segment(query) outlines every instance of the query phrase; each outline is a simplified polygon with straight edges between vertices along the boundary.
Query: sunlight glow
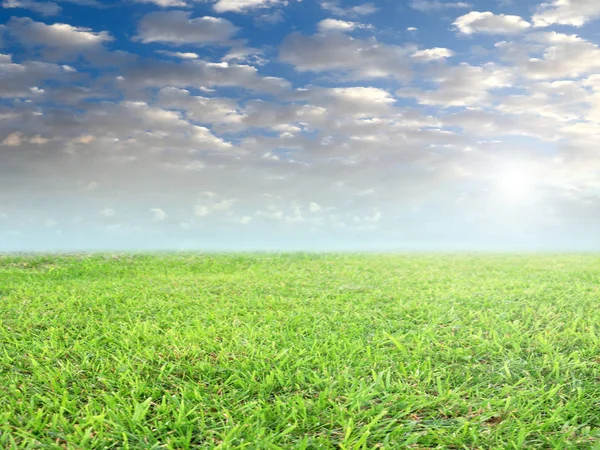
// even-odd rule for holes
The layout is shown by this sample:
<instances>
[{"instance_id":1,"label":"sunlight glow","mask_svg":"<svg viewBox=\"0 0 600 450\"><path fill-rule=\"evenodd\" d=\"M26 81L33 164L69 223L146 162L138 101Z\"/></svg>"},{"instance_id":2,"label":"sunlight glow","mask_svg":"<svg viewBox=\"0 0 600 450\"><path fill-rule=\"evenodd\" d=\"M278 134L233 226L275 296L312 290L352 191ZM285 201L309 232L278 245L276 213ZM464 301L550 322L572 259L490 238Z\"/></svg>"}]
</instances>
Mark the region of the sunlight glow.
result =
<instances>
[{"instance_id":1,"label":"sunlight glow","mask_svg":"<svg viewBox=\"0 0 600 450\"><path fill-rule=\"evenodd\" d=\"M517 166L504 167L497 175L496 181L499 194L507 201L514 203L530 200L534 193L535 187L535 176L532 169L524 164Z\"/></svg>"}]
</instances>

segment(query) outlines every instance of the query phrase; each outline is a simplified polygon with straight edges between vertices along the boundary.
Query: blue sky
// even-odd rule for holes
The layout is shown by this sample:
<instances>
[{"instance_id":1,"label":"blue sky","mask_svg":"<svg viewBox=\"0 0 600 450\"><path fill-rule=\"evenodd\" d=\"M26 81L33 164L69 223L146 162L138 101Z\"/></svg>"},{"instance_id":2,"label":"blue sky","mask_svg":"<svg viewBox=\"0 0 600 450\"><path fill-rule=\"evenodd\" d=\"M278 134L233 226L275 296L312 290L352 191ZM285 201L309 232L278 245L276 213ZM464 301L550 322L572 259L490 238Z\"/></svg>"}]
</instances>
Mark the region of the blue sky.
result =
<instances>
[{"instance_id":1,"label":"blue sky","mask_svg":"<svg viewBox=\"0 0 600 450\"><path fill-rule=\"evenodd\" d=\"M264 250L599 250L600 244L600 154L596 144L600 135L600 4L595 0L471 0L379 0L189 0L69 1L0 0L0 250L155 249Z\"/></svg>"}]
</instances>

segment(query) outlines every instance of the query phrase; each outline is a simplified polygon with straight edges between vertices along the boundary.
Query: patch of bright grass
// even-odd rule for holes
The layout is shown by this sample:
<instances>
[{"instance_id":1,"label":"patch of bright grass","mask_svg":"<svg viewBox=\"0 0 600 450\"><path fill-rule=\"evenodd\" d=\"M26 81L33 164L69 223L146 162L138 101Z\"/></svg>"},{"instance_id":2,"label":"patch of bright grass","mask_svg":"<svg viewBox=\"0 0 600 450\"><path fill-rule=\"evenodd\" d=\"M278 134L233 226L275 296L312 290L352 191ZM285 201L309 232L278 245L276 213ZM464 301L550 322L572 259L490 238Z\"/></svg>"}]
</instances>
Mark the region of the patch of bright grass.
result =
<instances>
[{"instance_id":1,"label":"patch of bright grass","mask_svg":"<svg viewBox=\"0 0 600 450\"><path fill-rule=\"evenodd\" d=\"M0 448L233 448L288 449L447 448L536 448L577 449L600 448L600 257L592 255L485 256L429 255L146 255L0 256Z\"/></svg>"}]
</instances>

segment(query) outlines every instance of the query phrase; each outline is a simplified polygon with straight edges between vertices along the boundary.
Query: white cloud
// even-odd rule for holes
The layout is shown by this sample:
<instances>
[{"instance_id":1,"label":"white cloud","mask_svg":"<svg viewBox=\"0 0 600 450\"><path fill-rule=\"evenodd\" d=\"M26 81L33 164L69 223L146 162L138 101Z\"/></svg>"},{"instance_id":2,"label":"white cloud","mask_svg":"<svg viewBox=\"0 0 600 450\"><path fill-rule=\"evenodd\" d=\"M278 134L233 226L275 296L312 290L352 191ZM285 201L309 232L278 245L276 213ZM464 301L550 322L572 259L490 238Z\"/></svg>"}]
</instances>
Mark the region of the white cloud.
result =
<instances>
[{"instance_id":1,"label":"white cloud","mask_svg":"<svg viewBox=\"0 0 600 450\"><path fill-rule=\"evenodd\" d=\"M243 121L246 126L265 128L272 128L277 131L281 131L280 125L286 125L299 122L321 124L326 115L327 109L313 105L283 105L257 100L246 103L243 111L244 115ZM318 97L318 94L311 94L315 91L303 91L297 94L300 99L306 99ZM283 131L289 132L295 130L292 124L291 127ZM254 139L257 145L260 145L259 140Z\"/></svg>"},{"instance_id":2,"label":"white cloud","mask_svg":"<svg viewBox=\"0 0 600 450\"><path fill-rule=\"evenodd\" d=\"M63 151L75 154L89 154L107 147L111 149L110 156L117 161L128 162L135 161L142 156L133 149L144 148L146 155L168 152L174 155L178 154L176 168L188 166L193 159L194 152L202 152L209 154L232 150L232 144L212 133L209 129L190 122L179 112L169 110L142 102L124 101L119 103L109 102L99 102L87 106L88 110L69 121L67 117L63 119L65 126L77 134L70 138ZM168 160L163 163L163 167L173 167ZM84 130L89 134L79 135L79 130ZM52 124L52 119L39 118L42 120L49 120Z\"/></svg>"},{"instance_id":3,"label":"white cloud","mask_svg":"<svg viewBox=\"0 0 600 450\"><path fill-rule=\"evenodd\" d=\"M505 14L496 15L490 12L479 12L473 11L456 19L454 25L459 32L469 35L477 33L494 34L518 34L528 29L531 25L520 17L512 15L503 15Z\"/></svg>"},{"instance_id":4,"label":"white cloud","mask_svg":"<svg viewBox=\"0 0 600 450\"><path fill-rule=\"evenodd\" d=\"M154 4L158 6L167 8L170 7L183 7L188 6L186 1L182 0L133 0L137 3L139 3Z\"/></svg>"},{"instance_id":5,"label":"white cloud","mask_svg":"<svg viewBox=\"0 0 600 450\"><path fill-rule=\"evenodd\" d=\"M197 205L195 206L194 207L194 214L199 217L204 217L210 214L210 210L208 206L204 205Z\"/></svg>"},{"instance_id":6,"label":"white cloud","mask_svg":"<svg viewBox=\"0 0 600 450\"><path fill-rule=\"evenodd\" d=\"M21 133L15 132L10 134L2 141L2 145L11 147L20 146L22 142L22 137Z\"/></svg>"},{"instance_id":7,"label":"white cloud","mask_svg":"<svg viewBox=\"0 0 600 450\"><path fill-rule=\"evenodd\" d=\"M256 68L248 65L236 64L231 64L227 62L214 63L201 60L188 60L181 62L150 60L144 60L140 63L123 68L123 79L121 83L129 89L170 86L183 88L188 87L238 86L249 90L273 93L281 93L289 89L289 82L280 78L260 76Z\"/></svg>"},{"instance_id":8,"label":"white cloud","mask_svg":"<svg viewBox=\"0 0 600 450\"><path fill-rule=\"evenodd\" d=\"M300 146L309 145L302 136L306 132L321 130L324 134L329 127L337 133L345 133L346 121L350 122L349 127L352 132L357 132L354 121L361 118L376 117L393 113L394 97L384 90L372 87L361 87L325 88L313 86L309 88L299 89L293 92L289 98L301 103L296 104L281 105L263 101L256 101L248 102L241 112L243 113L242 123L247 127L269 128L279 133L278 143L265 144L253 137L256 147L248 151L259 151L262 145L284 145L281 139L285 139L285 144L294 147L296 140ZM280 160L279 156L271 152L267 152L269 158Z\"/></svg>"},{"instance_id":9,"label":"white cloud","mask_svg":"<svg viewBox=\"0 0 600 450\"><path fill-rule=\"evenodd\" d=\"M212 211L226 211L230 209L233 204L238 200L236 199L226 199L213 203L211 207Z\"/></svg>"},{"instance_id":10,"label":"white cloud","mask_svg":"<svg viewBox=\"0 0 600 450\"><path fill-rule=\"evenodd\" d=\"M57 82L70 80L72 72L63 66L44 62L34 61L24 61L19 64L13 63L10 55L4 55L0 54L0 72L2 75L2 83L0 83L0 98L21 97L34 97L40 90L31 89L47 81L52 80Z\"/></svg>"},{"instance_id":11,"label":"white cloud","mask_svg":"<svg viewBox=\"0 0 600 450\"><path fill-rule=\"evenodd\" d=\"M155 220L160 221L164 221L167 217L167 213L166 215L165 211L160 208L152 208L150 211L153 213L154 217Z\"/></svg>"},{"instance_id":12,"label":"white cloud","mask_svg":"<svg viewBox=\"0 0 600 450\"><path fill-rule=\"evenodd\" d=\"M318 213L323 211L323 209L319 204L315 202L311 202L309 205L309 211L312 213Z\"/></svg>"},{"instance_id":13,"label":"white cloud","mask_svg":"<svg viewBox=\"0 0 600 450\"><path fill-rule=\"evenodd\" d=\"M343 117L347 115L351 115L355 117L375 116L390 112L390 107L395 103L395 99L386 91L382 89L371 87L345 87L343 88L315 88L307 91L307 96L313 105L324 107L332 116Z\"/></svg>"},{"instance_id":14,"label":"white cloud","mask_svg":"<svg viewBox=\"0 0 600 450\"><path fill-rule=\"evenodd\" d=\"M47 144L50 140L50 139L37 135L31 137L27 137L19 132L15 132L10 134L2 141L2 145L9 146L13 146L13 147L22 145L24 143L28 142L28 143L41 146Z\"/></svg>"},{"instance_id":15,"label":"white cloud","mask_svg":"<svg viewBox=\"0 0 600 450\"><path fill-rule=\"evenodd\" d=\"M430 61L448 58L454 56L455 53L451 50L446 48L439 48L437 47L435 48L420 50L412 54L411 57L418 60L423 61Z\"/></svg>"},{"instance_id":16,"label":"white cloud","mask_svg":"<svg viewBox=\"0 0 600 450\"><path fill-rule=\"evenodd\" d=\"M263 50L249 47L246 46L246 42L243 40L235 40L230 42L230 49L225 56L221 57L221 61L228 62L234 62L238 64L245 64L257 66L263 65L269 62L269 61L263 58Z\"/></svg>"},{"instance_id":17,"label":"white cloud","mask_svg":"<svg viewBox=\"0 0 600 450\"><path fill-rule=\"evenodd\" d=\"M515 66L524 77L536 79L558 79L568 77L576 77L595 72L600 70L600 49L597 44L588 41L576 35L570 35L554 32L541 32L528 35L525 43L500 42L495 45L504 53L504 58Z\"/></svg>"},{"instance_id":18,"label":"white cloud","mask_svg":"<svg viewBox=\"0 0 600 450\"><path fill-rule=\"evenodd\" d=\"M271 7L287 3L287 1L281 0L218 0L213 7L215 11L219 13L228 12L233 12L242 13L254 9Z\"/></svg>"},{"instance_id":19,"label":"white cloud","mask_svg":"<svg viewBox=\"0 0 600 450\"><path fill-rule=\"evenodd\" d=\"M266 27L270 25L274 25L283 22L285 19L285 15L281 9L275 9L259 15L254 18L254 22L257 27Z\"/></svg>"},{"instance_id":20,"label":"white cloud","mask_svg":"<svg viewBox=\"0 0 600 450\"><path fill-rule=\"evenodd\" d=\"M362 216L355 215L353 218L353 222L357 225L359 229L374 229L381 220L383 216L380 211L376 210L370 215Z\"/></svg>"},{"instance_id":21,"label":"white cloud","mask_svg":"<svg viewBox=\"0 0 600 450\"><path fill-rule=\"evenodd\" d=\"M227 42L239 29L226 19L206 16L204 17L190 18L190 13L183 11L169 11L167 12L155 12L145 15L139 22L137 39L144 43L163 42L173 45L195 44L203 45Z\"/></svg>"},{"instance_id":22,"label":"white cloud","mask_svg":"<svg viewBox=\"0 0 600 450\"><path fill-rule=\"evenodd\" d=\"M206 168L206 164L201 161L197 160L192 161L192 162L185 164L181 166L180 167L186 170L195 171L200 171L205 169Z\"/></svg>"},{"instance_id":23,"label":"white cloud","mask_svg":"<svg viewBox=\"0 0 600 450\"><path fill-rule=\"evenodd\" d=\"M41 44L49 46L65 48L73 48L90 47L100 45L113 39L107 31L95 32L88 28L74 26L62 23L57 23L50 25L40 22L36 22L29 18L14 18L8 23L12 33L19 38L22 42L36 45Z\"/></svg>"},{"instance_id":24,"label":"white cloud","mask_svg":"<svg viewBox=\"0 0 600 450\"><path fill-rule=\"evenodd\" d=\"M328 18L329 19L325 19L318 23L318 30L322 33L333 31L339 31L344 32L349 31L353 31L357 26L356 22L351 22L340 20Z\"/></svg>"},{"instance_id":25,"label":"white cloud","mask_svg":"<svg viewBox=\"0 0 600 450\"><path fill-rule=\"evenodd\" d=\"M600 3L596 0L554 0L550 2L541 4L532 18L535 27L546 27L554 24L569 25L579 27L594 19L600 18Z\"/></svg>"},{"instance_id":26,"label":"white cloud","mask_svg":"<svg viewBox=\"0 0 600 450\"><path fill-rule=\"evenodd\" d=\"M187 60L192 59L198 59L199 57L200 56L196 53L190 52L176 52L160 50L159 53L176 58L181 59Z\"/></svg>"},{"instance_id":27,"label":"white cloud","mask_svg":"<svg viewBox=\"0 0 600 450\"><path fill-rule=\"evenodd\" d=\"M29 142L36 145L44 145L46 144L51 140L49 139L39 135L37 135L30 138Z\"/></svg>"},{"instance_id":28,"label":"white cloud","mask_svg":"<svg viewBox=\"0 0 600 450\"><path fill-rule=\"evenodd\" d=\"M292 64L300 71L324 72L329 71L339 71L353 79L368 78L395 77L401 79L408 79L411 74L409 59L409 55L415 51L411 48L406 48L398 46L382 44L375 39L355 39L350 36L338 33L323 35L306 36L294 33L285 40L281 48L280 55L282 61Z\"/></svg>"},{"instance_id":29,"label":"white cloud","mask_svg":"<svg viewBox=\"0 0 600 450\"><path fill-rule=\"evenodd\" d=\"M88 28L74 26L62 23L55 23L50 25L40 22L36 22L29 18L12 18L7 25L10 34L16 38L23 46L35 48L40 47L44 49L44 56L48 59L58 60L66 58L76 59L82 55L107 55L103 45L114 40L108 31L96 32Z\"/></svg>"},{"instance_id":30,"label":"white cloud","mask_svg":"<svg viewBox=\"0 0 600 450\"><path fill-rule=\"evenodd\" d=\"M62 2L71 3L84 6L98 7L102 7L104 5L97 0L61 0Z\"/></svg>"},{"instance_id":31,"label":"white cloud","mask_svg":"<svg viewBox=\"0 0 600 450\"><path fill-rule=\"evenodd\" d=\"M434 12L441 11L449 9L460 9L469 8L473 5L465 2L451 2L436 0L412 0L409 2L409 6L414 9L423 12Z\"/></svg>"},{"instance_id":32,"label":"white cloud","mask_svg":"<svg viewBox=\"0 0 600 450\"><path fill-rule=\"evenodd\" d=\"M101 215L104 217L114 217L116 214L114 210L110 208L106 207L108 208L105 208L100 211L100 215Z\"/></svg>"},{"instance_id":33,"label":"white cloud","mask_svg":"<svg viewBox=\"0 0 600 450\"><path fill-rule=\"evenodd\" d=\"M540 82L528 85L527 94L516 94L499 98L496 110L512 114L547 117L555 122L566 122L580 120L585 111L589 109L588 105L593 98L581 82L568 80L568 81Z\"/></svg>"},{"instance_id":34,"label":"white cloud","mask_svg":"<svg viewBox=\"0 0 600 450\"><path fill-rule=\"evenodd\" d=\"M215 200L216 195L211 196L206 196L207 198L202 200L194 206L194 214L199 217L205 217L217 213L223 214L227 214L230 210L233 205L237 202L237 199L231 199Z\"/></svg>"},{"instance_id":35,"label":"white cloud","mask_svg":"<svg viewBox=\"0 0 600 450\"><path fill-rule=\"evenodd\" d=\"M96 140L96 137L91 135L83 135L74 139L74 143L81 144L89 144Z\"/></svg>"},{"instance_id":36,"label":"white cloud","mask_svg":"<svg viewBox=\"0 0 600 450\"><path fill-rule=\"evenodd\" d=\"M373 14L379 10L372 2L346 7L339 7L339 1L334 0L332 1L325 1L321 0L321 7L326 10L337 16L344 17L356 17Z\"/></svg>"},{"instance_id":37,"label":"white cloud","mask_svg":"<svg viewBox=\"0 0 600 450\"><path fill-rule=\"evenodd\" d=\"M286 206L279 204L279 202L269 202L266 207L266 210L260 210L256 212L255 217L258 218L266 219L270 221L280 222L290 224L302 224L308 222L306 217L303 214L302 207L296 202L291 202L291 204ZM312 221L319 220L317 219L308 219Z\"/></svg>"},{"instance_id":38,"label":"white cloud","mask_svg":"<svg viewBox=\"0 0 600 450\"><path fill-rule=\"evenodd\" d=\"M21 8L30 10L44 16L51 16L59 14L62 8L57 4L52 2L47 1L27 0L3 0L2 7L7 9L14 8Z\"/></svg>"},{"instance_id":39,"label":"white cloud","mask_svg":"<svg viewBox=\"0 0 600 450\"><path fill-rule=\"evenodd\" d=\"M600 74L594 74L584 80L582 84L587 87L591 87L595 92L600 92Z\"/></svg>"},{"instance_id":40,"label":"white cloud","mask_svg":"<svg viewBox=\"0 0 600 450\"><path fill-rule=\"evenodd\" d=\"M237 103L233 100L222 98L210 98L191 95L189 91L183 89L173 88L163 88L158 92L157 103L161 106L171 109L177 109L184 110L187 117L192 120L199 123L214 124L236 124L240 123L243 117L239 111Z\"/></svg>"},{"instance_id":41,"label":"white cloud","mask_svg":"<svg viewBox=\"0 0 600 450\"><path fill-rule=\"evenodd\" d=\"M379 88L369 87L348 87L346 88L331 88L327 91L335 97L341 99L346 100L379 104L389 104L394 102L394 100L388 92Z\"/></svg>"},{"instance_id":42,"label":"white cloud","mask_svg":"<svg viewBox=\"0 0 600 450\"><path fill-rule=\"evenodd\" d=\"M440 68L438 74L434 75L432 79L439 87L433 90L424 90L416 88L402 88L396 94L402 97L415 97L421 104L430 105L439 105L444 107L478 105L485 104L489 98L489 91L493 89L510 86L514 76L510 71L491 63L480 67L462 63L458 66Z\"/></svg>"}]
</instances>

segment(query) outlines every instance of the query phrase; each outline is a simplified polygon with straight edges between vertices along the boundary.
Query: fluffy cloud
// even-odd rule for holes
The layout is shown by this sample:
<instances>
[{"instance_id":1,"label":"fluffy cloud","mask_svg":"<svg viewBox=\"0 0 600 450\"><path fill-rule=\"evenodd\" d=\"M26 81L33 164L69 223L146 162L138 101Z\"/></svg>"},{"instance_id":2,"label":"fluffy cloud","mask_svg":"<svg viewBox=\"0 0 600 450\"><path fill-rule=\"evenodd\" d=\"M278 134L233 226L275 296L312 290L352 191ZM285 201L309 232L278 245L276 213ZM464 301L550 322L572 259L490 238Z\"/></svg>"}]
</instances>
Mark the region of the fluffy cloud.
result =
<instances>
[{"instance_id":1,"label":"fluffy cloud","mask_svg":"<svg viewBox=\"0 0 600 450\"><path fill-rule=\"evenodd\" d=\"M36 22L29 18L13 18L9 23L9 27L12 34L19 39L22 43L30 45L44 45L50 47L59 48L65 51L73 50L78 51L87 47L95 47L100 45L113 39L108 32L104 31L99 32L95 32L88 28L72 26L68 24L60 23L49 25L40 22Z\"/></svg>"},{"instance_id":2,"label":"fluffy cloud","mask_svg":"<svg viewBox=\"0 0 600 450\"><path fill-rule=\"evenodd\" d=\"M24 46L33 49L41 48L44 58L51 60L75 60L82 56L106 61L110 56L103 46L107 43L113 41L113 37L106 31L97 32L87 28L74 26L63 23L55 23L50 25L40 22L36 22L29 18L13 18L7 23L8 32Z\"/></svg>"},{"instance_id":3,"label":"fluffy cloud","mask_svg":"<svg viewBox=\"0 0 600 450\"><path fill-rule=\"evenodd\" d=\"M600 3L595 0L554 0L550 2L541 4L532 19L535 27L546 27L554 24L569 25L579 27L590 21L600 17Z\"/></svg>"},{"instance_id":4,"label":"fluffy cloud","mask_svg":"<svg viewBox=\"0 0 600 450\"><path fill-rule=\"evenodd\" d=\"M106 138L114 138L126 145L140 143L151 148L164 149L166 144L171 149L205 150L216 151L227 150L231 148L231 144L222 139L215 136L206 128L191 123L184 119L180 113L149 105L143 102L136 102L126 101L119 103L107 103L99 105L76 120L86 122L92 136L97 135ZM168 144L160 141L169 138ZM107 136L105 130L112 130Z\"/></svg>"},{"instance_id":5,"label":"fluffy cloud","mask_svg":"<svg viewBox=\"0 0 600 450\"><path fill-rule=\"evenodd\" d=\"M322 33L332 31L341 31L339 32L353 31L357 27L357 23L334 19L328 18L330 19L325 19L318 23L318 30Z\"/></svg>"},{"instance_id":6,"label":"fluffy cloud","mask_svg":"<svg viewBox=\"0 0 600 450\"><path fill-rule=\"evenodd\" d=\"M436 0L412 0L409 2L409 6L414 9L423 12L435 12L450 9L462 9L471 7L472 5L468 3L464 2L451 2Z\"/></svg>"},{"instance_id":7,"label":"fluffy cloud","mask_svg":"<svg viewBox=\"0 0 600 450\"><path fill-rule=\"evenodd\" d=\"M539 82L529 85L526 94L516 94L500 97L496 109L506 113L524 115L533 115L547 117L557 122L567 122L580 120L585 113L590 110L590 103L593 99L583 83L578 81L566 80L565 81ZM588 116L588 120L592 118Z\"/></svg>"},{"instance_id":8,"label":"fluffy cloud","mask_svg":"<svg viewBox=\"0 0 600 450\"><path fill-rule=\"evenodd\" d=\"M196 53L190 52L176 52L160 50L159 53L175 58L182 59L198 59L199 57L200 56Z\"/></svg>"},{"instance_id":9,"label":"fluffy cloud","mask_svg":"<svg viewBox=\"0 0 600 450\"><path fill-rule=\"evenodd\" d=\"M101 215L104 217L114 217L116 214L114 210L110 208L106 207L108 208L105 208L100 211L100 215Z\"/></svg>"},{"instance_id":10,"label":"fluffy cloud","mask_svg":"<svg viewBox=\"0 0 600 450\"><path fill-rule=\"evenodd\" d=\"M409 59L409 55L414 52L412 48L407 48L379 43L376 39L355 39L350 36L339 34L334 34L307 36L294 33L287 38L281 47L280 56L282 61L292 64L300 71L311 71L316 72L339 71L354 79L367 78L395 77L401 79L408 79L411 74Z\"/></svg>"},{"instance_id":11,"label":"fluffy cloud","mask_svg":"<svg viewBox=\"0 0 600 450\"><path fill-rule=\"evenodd\" d=\"M378 11L378 8L372 3L366 3L358 5L346 7L339 7L339 1L327 1L321 0L321 7L326 10L337 16L344 17L355 17L372 14Z\"/></svg>"},{"instance_id":12,"label":"fluffy cloud","mask_svg":"<svg viewBox=\"0 0 600 450\"><path fill-rule=\"evenodd\" d=\"M215 125L233 125L238 124L242 121L243 116L239 111L237 103L233 100L222 98L210 98L199 96L193 96L186 90L171 87L160 89L157 99L157 103L161 106L170 109L184 110L187 117L194 122Z\"/></svg>"},{"instance_id":13,"label":"fluffy cloud","mask_svg":"<svg viewBox=\"0 0 600 450\"><path fill-rule=\"evenodd\" d=\"M190 121L179 111L174 111L145 103L129 101L115 102L104 101L87 105L85 112L77 112L66 109L49 111L45 114L38 114L34 111L22 110L13 108L13 117L0 125L0 140L6 129L11 129L10 133L17 133L19 144L32 141L37 135L54 137L42 143L37 143L36 147L43 148L47 156L58 153L66 155L77 155L92 159L97 158L131 163L145 157L152 159L151 155L172 155L179 161L176 166L186 167L195 152L202 152L206 155L231 151L233 145L222 138L214 135L209 128ZM22 145L22 158L39 151L31 145ZM14 136L7 142L12 145L18 145ZM138 153L143 147L144 153ZM170 163L169 158L163 163Z\"/></svg>"},{"instance_id":14,"label":"fluffy cloud","mask_svg":"<svg viewBox=\"0 0 600 450\"><path fill-rule=\"evenodd\" d=\"M518 16L500 14L496 15L490 12L479 12L473 11L456 19L454 25L459 32L469 35L477 33L494 34L518 34L528 29L531 25Z\"/></svg>"},{"instance_id":15,"label":"fluffy cloud","mask_svg":"<svg viewBox=\"0 0 600 450\"><path fill-rule=\"evenodd\" d=\"M343 88L313 88L299 91L300 98L305 98L310 101L311 105L323 107L328 113L334 117L342 117L350 115L356 117L377 116L391 112L390 106L394 104L395 100L387 91L372 87L345 87Z\"/></svg>"},{"instance_id":16,"label":"fluffy cloud","mask_svg":"<svg viewBox=\"0 0 600 450\"><path fill-rule=\"evenodd\" d=\"M217 194L210 192L204 192L201 197L201 198L194 207L194 215L198 217L206 217L215 214L227 214L237 201L235 198L229 199L219 199Z\"/></svg>"},{"instance_id":17,"label":"fluffy cloud","mask_svg":"<svg viewBox=\"0 0 600 450\"><path fill-rule=\"evenodd\" d=\"M242 13L252 9L265 8L287 3L286 1L282 0L218 0L213 7L215 11L219 13L228 12L235 12Z\"/></svg>"},{"instance_id":18,"label":"fluffy cloud","mask_svg":"<svg viewBox=\"0 0 600 450\"><path fill-rule=\"evenodd\" d=\"M204 87L223 86L240 87L254 91L270 93L281 93L289 89L289 82L279 78L260 76L256 67L244 65L230 64L226 62L214 63L198 60L186 61L179 63L173 63L169 61L147 60L123 69L124 78L118 83L128 89L148 88L169 86L182 88L204 86Z\"/></svg>"},{"instance_id":19,"label":"fluffy cloud","mask_svg":"<svg viewBox=\"0 0 600 450\"><path fill-rule=\"evenodd\" d=\"M22 137L20 133L11 133L2 141L2 145L11 147L20 146L22 142Z\"/></svg>"},{"instance_id":20,"label":"fluffy cloud","mask_svg":"<svg viewBox=\"0 0 600 450\"><path fill-rule=\"evenodd\" d=\"M0 98L23 97L34 97L40 94L38 86L47 81L68 81L73 79L77 75L71 68L50 63L35 61L24 61L18 64L12 62L12 56L0 54L0 73L2 77L2 83L0 83Z\"/></svg>"},{"instance_id":21,"label":"fluffy cloud","mask_svg":"<svg viewBox=\"0 0 600 450\"><path fill-rule=\"evenodd\" d=\"M443 120L445 126L452 126L461 128L464 133L480 137L480 142L502 136L524 136L534 138L546 142L556 142L560 140L561 136L560 128L562 124L548 116L542 117L537 114L511 115L478 108L471 108L447 115ZM507 147L503 151L508 152ZM507 159L510 154L506 154Z\"/></svg>"},{"instance_id":22,"label":"fluffy cloud","mask_svg":"<svg viewBox=\"0 0 600 450\"><path fill-rule=\"evenodd\" d=\"M239 64L245 64L261 66L267 64L268 60L264 58L263 50L247 47L245 40L233 40L230 44L230 48L226 55L221 58L221 61L230 62L235 62Z\"/></svg>"},{"instance_id":23,"label":"fluffy cloud","mask_svg":"<svg viewBox=\"0 0 600 450\"><path fill-rule=\"evenodd\" d=\"M495 45L504 52L505 59L516 67L524 77L539 79L558 79L566 77L577 77L600 70L600 48L595 44L576 35L570 35L555 32L535 33L527 36L527 43L521 44L502 42Z\"/></svg>"},{"instance_id":24,"label":"fluffy cloud","mask_svg":"<svg viewBox=\"0 0 600 450\"><path fill-rule=\"evenodd\" d=\"M168 216L167 215L163 209L159 208L152 208L150 211L152 212L155 220L158 221L162 221L166 220Z\"/></svg>"},{"instance_id":25,"label":"fluffy cloud","mask_svg":"<svg viewBox=\"0 0 600 450\"><path fill-rule=\"evenodd\" d=\"M158 6L167 8L170 7L183 7L188 6L187 2L183 0L133 0L137 3L139 3L154 4Z\"/></svg>"},{"instance_id":26,"label":"fluffy cloud","mask_svg":"<svg viewBox=\"0 0 600 450\"><path fill-rule=\"evenodd\" d=\"M25 136L20 132L15 132L9 134L1 143L6 146L11 147L17 147L27 143L42 146L48 143L51 140L39 135L29 136Z\"/></svg>"},{"instance_id":27,"label":"fluffy cloud","mask_svg":"<svg viewBox=\"0 0 600 450\"><path fill-rule=\"evenodd\" d=\"M255 100L249 102L245 105L243 123L249 127L281 129L282 126L286 127L288 133L292 130L300 129L297 124L302 123L308 126L313 126L318 124L322 124L326 116L326 112L325 108L312 105L305 105L291 104L281 105L259 100ZM260 150L261 143L261 139L251 138L246 141L256 144L256 151ZM303 92L299 97L304 98L310 94Z\"/></svg>"},{"instance_id":28,"label":"fluffy cloud","mask_svg":"<svg viewBox=\"0 0 600 450\"><path fill-rule=\"evenodd\" d=\"M319 204L315 202L311 202L309 205L309 211L312 213L318 213L323 211L323 209Z\"/></svg>"},{"instance_id":29,"label":"fluffy cloud","mask_svg":"<svg viewBox=\"0 0 600 450\"><path fill-rule=\"evenodd\" d=\"M452 50L445 48L437 48L426 49L417 51L410 56L413 58L422 61L430 61L443 59L448 58L454 56L454 52Z\"/></svg>"},{"instance_id":30,"label":"fluffy cloud","mask_svg":"<svg viewBox=\"0 0 600 450\"><path fill-rule=\"evenodd\" d=\"M7 9L16 8L20 8L27 9L42 15L47 16L51 16L59 14L61 8L58 4L51 2L40 1L34 0L3 0L2 7Z\"/></svg>"},{"instance_id":31,"label":"fluffy cloud","mask_svg":"<svg viewBox=\"0 0 600 450\"><path fill-rule=\"evenodd\" d=\"M199 45L221 43L230 39L239 30L232 23L225 19L205 16L205 17L190 18L190 13L183 11L171 11L167 12L156 12L145 15L139 22L137 39L144 43L162 42L174 45L194 44Z\"/></svg>"},{"instance_id":32,"label":"fluffy cloud","mask_svg":"<svg viewBox=\"0 0 600 450\"><path fill-rule=\"evenodd\" d=\"M34 136L28 141L31 143L37 145L44 145L46 144L51 140L42 136L36 135L38 136Z\"/></svg>"},{"instance_id":33,"label":"fluffy cloud","mask_svg":"<svg viewBox=\"0 0 600 450\"><path fill-rule=\"evenodd\" d=\"M101 3L97 0L60 0L63 2L67 3L71 3L84 6L97 7L103 7L103 4Z\"/></svg>"},{"instance_id":34,"label":"fluffy cloud","mask_svg":"<svg viewBox=\"0 0 600 450\"><path fill-rule=\"evenodd\" d=\"M444 107L478 105L485 104L489 99L489 90L510 86L513 79L513 73L493 64L489 64L479 67L463 63L458 66L441 68L431 79L439 86L434 90L425 90L417 88L405 88L398 91L398 95L404 97L415 97L421 104L430 105L439 105Z\"/></svg>"}]
</instances>

